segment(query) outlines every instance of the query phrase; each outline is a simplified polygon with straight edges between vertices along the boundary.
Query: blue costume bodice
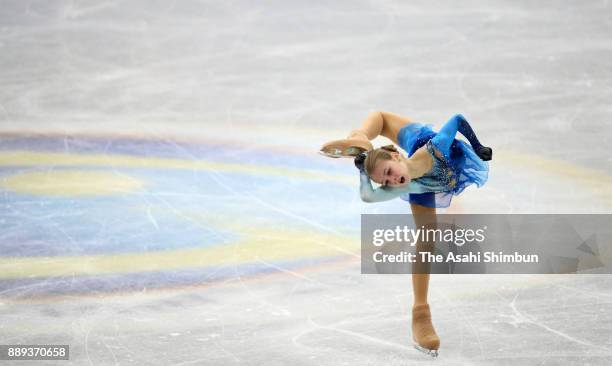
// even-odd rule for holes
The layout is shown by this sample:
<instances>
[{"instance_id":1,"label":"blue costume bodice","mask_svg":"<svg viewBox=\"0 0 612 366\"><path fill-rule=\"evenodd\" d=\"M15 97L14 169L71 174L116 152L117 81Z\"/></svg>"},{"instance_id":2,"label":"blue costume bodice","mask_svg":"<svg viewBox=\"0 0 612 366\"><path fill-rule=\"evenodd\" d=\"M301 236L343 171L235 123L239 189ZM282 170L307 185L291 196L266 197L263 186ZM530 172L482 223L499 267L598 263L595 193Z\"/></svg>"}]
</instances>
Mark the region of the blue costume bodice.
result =
<instances>
[{"instance_id":1,"label":"blue costume bodice","mask_svg":"<svg viewBox=\"0 0 612 366\"><path fill-rule=\"evenodd\" d=\"M454 171L444 158L442 153L434 147L431 139L425 145L427 150L432 157L432 169L424 175L411 181L415 188L411 193L422 192L444 192L451 191L456 184L455 172Z\"/></svg>"}]
</instances>

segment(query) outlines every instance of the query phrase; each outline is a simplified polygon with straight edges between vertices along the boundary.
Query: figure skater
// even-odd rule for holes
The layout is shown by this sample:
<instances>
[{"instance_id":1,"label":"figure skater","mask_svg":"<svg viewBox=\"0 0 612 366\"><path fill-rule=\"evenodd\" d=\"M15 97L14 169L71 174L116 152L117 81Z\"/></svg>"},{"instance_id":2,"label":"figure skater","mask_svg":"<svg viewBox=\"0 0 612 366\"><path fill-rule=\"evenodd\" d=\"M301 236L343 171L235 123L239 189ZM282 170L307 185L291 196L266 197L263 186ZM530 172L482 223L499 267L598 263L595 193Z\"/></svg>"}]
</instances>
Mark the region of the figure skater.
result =
<instances>
[{"instance_id":1,"label":"figure skater","mask_svg":"<svg viewBox=\"0 0 612 366\"><path fill-rule=\"evenodd\" d=\"M355 164L360 172L360 195L364 202L379 202L399 197L410 202L416 227L427 226L435 222L436 208L449 207L453 195L458 195L468 186L474 183L479 187L485 183L488 177L488 161L492 159L492 149L482 145L466 119L460 114L453 116L436 134L429 125L413 122L409 118L388 112L377 111L369 113L361 128L351 131L347 139L333 141L325 144L321 149L322 154L332 157L355 157ZM438 355L440 340L433 327L428 299L429 270L413 271L412 280L413 284L414 302L412 313L412 333L416 348L434 357ZM408 154L408 158L404 157L392 144L374 150L370 141L380 135L386 137L405 150ZM426 251L432 249L431 243L417 242L417 251ZM470 145L455 138L457 131L468 139ZM372 186L370 179L382 186L376 189Z\"/></svg>"}]
</instances>

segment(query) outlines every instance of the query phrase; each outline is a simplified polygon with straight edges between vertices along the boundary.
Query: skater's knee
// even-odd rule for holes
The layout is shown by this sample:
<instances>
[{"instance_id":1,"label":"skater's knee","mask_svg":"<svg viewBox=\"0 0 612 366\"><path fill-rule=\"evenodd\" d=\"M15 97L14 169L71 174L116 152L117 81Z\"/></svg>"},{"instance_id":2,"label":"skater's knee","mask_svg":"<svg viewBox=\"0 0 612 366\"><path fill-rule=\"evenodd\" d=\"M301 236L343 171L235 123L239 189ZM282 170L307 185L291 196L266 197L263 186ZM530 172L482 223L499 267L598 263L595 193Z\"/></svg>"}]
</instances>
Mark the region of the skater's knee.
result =
<instances>
[{"instance_id":1,"label":"skater's knee","mask_svg":"<svg viewBox=\"0 0 612 366\"><path fill-rule=\"evenodd\" d=\"M377 110L371 110L368 112L368 116L376 118L380 117L381 119L383 115L383 111L381 110L375 109Z\"/></svg>"},{"instance_id":2,"label":"skater's knee","mask_svg":"<svg viewBox=\"0 0 612 366\"><path fill-rule=\"evenodd\" d=\"M383 115L383 111L379 110L372 110L368 112L367 116L367 120L372 121L372 123L378 127L382 127L384 120Z\"/></svg>"}]
</instances>

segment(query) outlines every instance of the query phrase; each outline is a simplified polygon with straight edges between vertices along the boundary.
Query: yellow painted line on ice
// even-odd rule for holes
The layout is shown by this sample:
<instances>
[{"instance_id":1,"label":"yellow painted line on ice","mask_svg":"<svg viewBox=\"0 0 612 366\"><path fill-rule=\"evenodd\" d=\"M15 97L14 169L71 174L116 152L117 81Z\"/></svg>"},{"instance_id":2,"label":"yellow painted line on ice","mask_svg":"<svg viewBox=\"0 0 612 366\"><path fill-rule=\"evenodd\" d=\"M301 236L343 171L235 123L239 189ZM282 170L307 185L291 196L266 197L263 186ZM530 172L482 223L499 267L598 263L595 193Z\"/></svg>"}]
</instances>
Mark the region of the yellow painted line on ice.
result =
<instances>
[{"instance_id":1,"label":"yellow painted line on ice","mask_svg":"<svg viewBox=\"0 0 612 366\"><path fill-rule=\"evenodd\" d=\"M88 195L107 195L117 193L125 193L139 190L145 183L131 176L107 169L94 171L82 170L66 170L32 171L21 173L6 177L0 184L3 187L14 192L50 196L68 196L70 197Z\"/></svg>"},{"instance_id":2,"label":"yellow painted line on ice","mask_svg":"<svg viewBox=\"0 0 612 366\"><path fill-rule=\"evenodd\" d=\"M612 177L602 172L596 170L559 160L550 159L535 155L506 152L502 152L495 155L494 165L497 162L510 164L522 169L539 172L545 172L549 175L553 176L562 182L571 181L578 184L577 189L585 188L589 189L592 193L605 199L608 203L612 205Z\"/></svg>"},{"instance_id":3,"label":"yellow painted line on ice","mask_svg":"<svg viewBox=\"0 0 612 366\"><path fill-rule=\"evenodd\" d=\"M89 166L113 168L141 168L197 170L267 176L276 176L309 179L351 185L355 185L358 179L350 177L313 170L277 167L262 165L238 163L227 163L202 160L192 160L152 157L138 157L126 155L82 154L75 154L44 152L20 151L1 151L0 156L0 166L45 166L80 167Z\"/></svg>"},{"instance_id":4,"label":"yellow painted line on ice","mask_svg":"<svg viewBox=\"0 0 612 366\"><path fill-rule=\"evenodd\" d=\"M266 262L276 262L286 260L298 260L310 258L324 258L334 256L358 255L360 241L353 237L321 234L305 231L254 228L242 230L245 238L229 244L210 247L105 255L62 256L44 257L0 257L0 279L72 276L143 272L179 269L237 265L261 261Z\"/></svg>"}]
</instances>

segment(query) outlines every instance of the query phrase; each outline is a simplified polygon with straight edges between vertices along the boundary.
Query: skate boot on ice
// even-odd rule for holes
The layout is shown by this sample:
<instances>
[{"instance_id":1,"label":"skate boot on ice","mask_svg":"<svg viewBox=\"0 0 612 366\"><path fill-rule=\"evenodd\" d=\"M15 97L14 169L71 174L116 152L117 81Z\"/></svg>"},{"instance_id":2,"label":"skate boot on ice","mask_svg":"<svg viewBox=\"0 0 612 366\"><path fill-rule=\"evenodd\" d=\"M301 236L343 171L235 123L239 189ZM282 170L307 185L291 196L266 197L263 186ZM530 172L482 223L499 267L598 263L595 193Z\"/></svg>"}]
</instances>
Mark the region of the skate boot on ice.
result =
<instances>
[{"instance_id":1,"label":"skate boot on ice","mask_svg":"<svg viewBox=\"0 0 612 366\"><path fill-rule=\"evenodd\" d=\"M353 131L348 137L347 139L337 140L329 142L323 145L320 150L320 154L333 158L348 157L354 157L363 152L371 151L373 147L366 134L360 131Z\"/></svg>"},{"instance_id":2,"label":"skate boot on ice","mask_svg":"<svg viewBox=\"0 0 612 366\"><path fill-rule=\"evenodd\" d=\"M417 305L413 307L412 316L412 331L414 343L414 347L418 350L425 353L434 358L438 356L438 351L440 343L440 339L436 333L431 320L431 315L429 305L426 304L422 305Z\"/></svg>"}]
</instances>

